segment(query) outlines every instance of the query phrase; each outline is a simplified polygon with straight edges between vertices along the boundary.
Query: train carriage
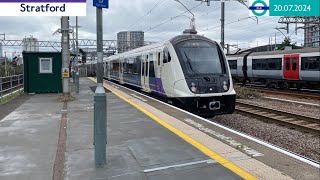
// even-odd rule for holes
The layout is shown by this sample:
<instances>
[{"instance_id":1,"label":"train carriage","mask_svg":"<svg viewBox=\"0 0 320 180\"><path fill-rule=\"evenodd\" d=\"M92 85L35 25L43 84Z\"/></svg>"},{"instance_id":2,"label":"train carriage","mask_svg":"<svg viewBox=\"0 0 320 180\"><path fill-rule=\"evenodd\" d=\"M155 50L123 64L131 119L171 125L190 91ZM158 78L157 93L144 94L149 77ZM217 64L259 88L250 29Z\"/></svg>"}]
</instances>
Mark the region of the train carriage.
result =
<instances>
[{"instance_id":1,"label":"train carriage","mask_svg":"<svg viewBox=\"0 0 320 180\"><path fill-rule=\"evenodd\" d=\"M320 53L318 48L307 48L303 49L292 50L282 51L262 52L254 53L248 52L235 55L229 55L227 58L229 62L232 76L235 81L244 83L249 82L264 84L270 87L279 87L283 89L286 89L294 87L299 89L303 87L310 88L320 88Z\"/></svg>"},{"instance_id":2,"label":"train carriage","mask_svg":"<svg viewBox=\"0 0 320 180\"><path fill-rule=\"evenodd\" d=\"M105 62L105 78L116 81L122 84L130 85L140 89L148 93L152 93L166 100L170 103L177 104L191 111L201 115L207 115L212 116L218 114L234 113L235 103L235 93L228 64L224 54L219 44L205 37L197 35L179 35L167 41L143 47L107 58Z\"/></svg>"}]
</instances>

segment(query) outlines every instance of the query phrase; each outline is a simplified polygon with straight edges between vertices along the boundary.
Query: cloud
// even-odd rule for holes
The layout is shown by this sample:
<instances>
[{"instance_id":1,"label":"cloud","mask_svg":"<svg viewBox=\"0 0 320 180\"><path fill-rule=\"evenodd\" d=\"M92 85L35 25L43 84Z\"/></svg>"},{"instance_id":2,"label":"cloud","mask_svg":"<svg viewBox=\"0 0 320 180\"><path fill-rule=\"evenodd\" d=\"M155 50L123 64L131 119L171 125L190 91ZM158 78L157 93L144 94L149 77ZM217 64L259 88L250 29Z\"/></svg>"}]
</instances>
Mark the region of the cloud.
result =
<instances>
[{"instance_id":1,"label":"cloud","mask_svg":"<svg viewBox=\"0 0 320 180\"><path fill-rule=\"evenodd\" d=\"M145 31L145 41L160 41L168 39L176 35L181 34L183 30L189 27L191 14L187 12L182 17L174 18L178 15L186 11L182 5L173 0L164 0L155 8L150 13L149 10L157 4L160 0L129 0L131 1L110 0L109 4L111 8L103 10L104 35L104 39L116 39L117 32L127 30L132 25L131 30L141 30ZM274 28L284 26L277 23L279 17L259 17L259 24L254 20L248 18L249 13L245 6L237 2L225 2L225 42L231 44L238 43L240 47L244 48L258 44L268 44L269 37L274 37L275 32L277 32ZM13 39L20 40L31 35L41 40L56 41L60 41L60 35L53 36L52 34L60 27L60 17L0 17L0 33L6 32L7 39ZM219 42L220 42L220 11L220 2L212 2L209 7L204 3L191 11L195 14L196 22L196 26L199 33ZM79 17L79 24L81 27L79 30L79 38L84 39L96 39L96 13L95 9L92 5L92 0L87 1L87 17ZM190 0L181 0L187 8L191 8L199 5L200 1ZM298 35L292 34L291 39L300 43L303 42L303 30L299 30ZM75 26L75 17L70 17L70 24ZM283 39L283 35L278 31L278 43ZM7 48L6 46L5 50L11 51L15 49L21 50L21 48ZM290 34L294 31L294 26L291 26Z\"/></svg>"}]
</instances>

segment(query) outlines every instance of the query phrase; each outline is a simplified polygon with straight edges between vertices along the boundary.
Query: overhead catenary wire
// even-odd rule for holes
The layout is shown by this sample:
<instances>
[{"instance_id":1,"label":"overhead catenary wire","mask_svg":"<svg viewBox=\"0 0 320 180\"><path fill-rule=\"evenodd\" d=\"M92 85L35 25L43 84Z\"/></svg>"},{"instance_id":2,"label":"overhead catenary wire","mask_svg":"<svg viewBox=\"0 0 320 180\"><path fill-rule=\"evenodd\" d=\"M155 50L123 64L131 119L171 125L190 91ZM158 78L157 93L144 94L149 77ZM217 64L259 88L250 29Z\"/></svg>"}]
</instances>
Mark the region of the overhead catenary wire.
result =
<instances>
[{"instance_id":1,"label":"overhead catenary wire","mask_svg":"<svg viewBox=\"0 0 320 180\"><path fill-rule=\"evenodd\" d=\"M156 8L163 2L166 0L159 0L149 11L145 14L136 22L132 24L128 27L128 31L129 30L136 25L142 21L147 15L151 14L152 11Z\"/></svg>"},{"instance_id":2,"label":"overhead catenary wire","mask_svg":"<svg viewBox=\"0 0 320 180\"><path fill-rule=\"evenodd\" d=\"M157 25L152 27L145 31L144 31L145 33L150 31L158 27L162 26L162 25L167 23L179 17L188 12L189 11L184 11L184 12L176 16L172 17L169 19ZM189 9L190 10L192 10L198 7L204 3L202 1L201 3Z\"/></svg>"}]
</instances>

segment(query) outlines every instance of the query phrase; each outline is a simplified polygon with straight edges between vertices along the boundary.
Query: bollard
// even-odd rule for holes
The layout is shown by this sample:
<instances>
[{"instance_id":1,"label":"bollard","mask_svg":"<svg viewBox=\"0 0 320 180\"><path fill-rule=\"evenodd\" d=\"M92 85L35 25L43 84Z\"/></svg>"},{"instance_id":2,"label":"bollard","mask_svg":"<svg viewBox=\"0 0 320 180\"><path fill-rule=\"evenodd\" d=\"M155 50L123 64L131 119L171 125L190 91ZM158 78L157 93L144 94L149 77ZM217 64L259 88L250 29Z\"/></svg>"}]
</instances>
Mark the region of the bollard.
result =
<instances>
[{"instance_id":1,"label":"bollard","mask_svg":"<svg viewBox=\"0 0 320 180\"><path fill-rule=\"evenodd\" d=\"M94 97L94 145L95 153L94 151L95 157L95 166L98 167L104 167L106 164L106 145L107 141L106 126L106 96L105 91L102 85L98 84Z\"/></svg>"}]
</instances>

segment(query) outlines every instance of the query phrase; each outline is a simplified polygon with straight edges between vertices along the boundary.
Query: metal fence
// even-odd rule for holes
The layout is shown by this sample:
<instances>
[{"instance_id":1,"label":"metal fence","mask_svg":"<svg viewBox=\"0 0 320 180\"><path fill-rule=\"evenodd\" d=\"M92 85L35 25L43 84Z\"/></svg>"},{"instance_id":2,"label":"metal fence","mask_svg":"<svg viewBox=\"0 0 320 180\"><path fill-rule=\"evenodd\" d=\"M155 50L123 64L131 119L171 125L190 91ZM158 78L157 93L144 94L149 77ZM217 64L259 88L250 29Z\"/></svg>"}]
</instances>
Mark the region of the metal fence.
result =
<instances>
[{"instance_id":1,"label":"metal fence","mask_svg":"<svg viewBox=\"0 0 320 180\"><path fill-rule=\"evenodd\" d=\"M14 91L23 87L24 80L23 75L12 75L14 76L0 77L0 100L7 94L12 93Z\"/></svg>"}]
</instances>

